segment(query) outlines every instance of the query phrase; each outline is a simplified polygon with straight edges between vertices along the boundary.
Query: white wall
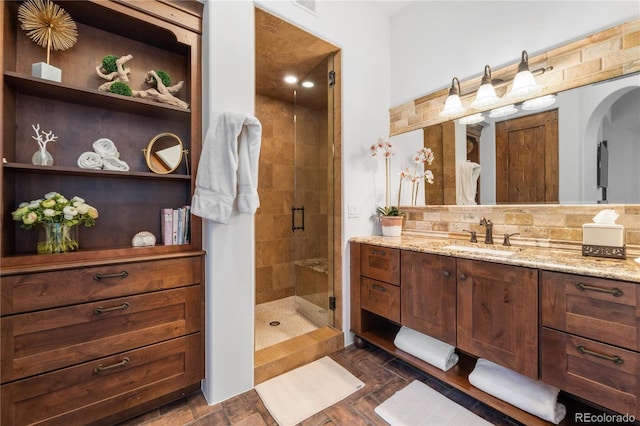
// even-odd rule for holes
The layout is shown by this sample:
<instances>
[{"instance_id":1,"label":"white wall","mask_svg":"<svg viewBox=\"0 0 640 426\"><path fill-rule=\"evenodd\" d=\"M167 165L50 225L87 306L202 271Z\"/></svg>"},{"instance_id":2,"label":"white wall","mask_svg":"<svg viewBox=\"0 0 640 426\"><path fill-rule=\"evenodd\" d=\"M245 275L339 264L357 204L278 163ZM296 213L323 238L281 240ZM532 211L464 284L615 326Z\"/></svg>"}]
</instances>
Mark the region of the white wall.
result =
<instances>
[{"instance_id":1,"label":"white wall","mask_svg":"<svg viewBox=\"0 0 640 426\"><path fill-rule=\"evenodd\" d=\"M211 405L243 392L253 387L254 322L253 318L255 269L254 264L254 217L250 214L239 214L235 208L230 223L225 225L204 220L203 233L206 255L205 336L205 378L202 383L203 394ZM254 43L253 6L251 2L206 2L205 7L203 47L203 134L207 131L210 114L215 111L254 112Z\"/></svg>"},{"instance_id":2,"label":"white wall","mask_svg":"<svg viewBox=\"0 0 640 426\"><path fill-rule=\"evenodd\" d=\"M454 76L465 79L481 75L486 64L496 69L519 61L522 50L527 50L530 56L621 23L637 19L640 15L638 0L628 1L415 1L392 18L391 35L391 106L395 106L440 89L449 87Z\"/></svg>"}]
</instances>

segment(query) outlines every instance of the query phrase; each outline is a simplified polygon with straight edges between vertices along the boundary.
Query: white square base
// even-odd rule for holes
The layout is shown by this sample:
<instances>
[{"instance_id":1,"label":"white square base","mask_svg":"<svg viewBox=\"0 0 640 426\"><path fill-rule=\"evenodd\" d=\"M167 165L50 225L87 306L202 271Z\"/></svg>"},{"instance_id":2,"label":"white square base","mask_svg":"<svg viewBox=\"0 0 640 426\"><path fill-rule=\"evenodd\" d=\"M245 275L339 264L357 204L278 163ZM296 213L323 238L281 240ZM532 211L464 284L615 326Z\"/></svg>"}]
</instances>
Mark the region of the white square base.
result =
<instances>
[{"instance_id":1,"label":"white square base","mask_svg":"<svg viewBox=\"0 0 640 426\"><path fill-rule=\"evenodd\" d=\"M48 64L43 62L42 62L32 64L32 76L60 83L61 81L61 70Z\"/></svg>"}]
</instances>

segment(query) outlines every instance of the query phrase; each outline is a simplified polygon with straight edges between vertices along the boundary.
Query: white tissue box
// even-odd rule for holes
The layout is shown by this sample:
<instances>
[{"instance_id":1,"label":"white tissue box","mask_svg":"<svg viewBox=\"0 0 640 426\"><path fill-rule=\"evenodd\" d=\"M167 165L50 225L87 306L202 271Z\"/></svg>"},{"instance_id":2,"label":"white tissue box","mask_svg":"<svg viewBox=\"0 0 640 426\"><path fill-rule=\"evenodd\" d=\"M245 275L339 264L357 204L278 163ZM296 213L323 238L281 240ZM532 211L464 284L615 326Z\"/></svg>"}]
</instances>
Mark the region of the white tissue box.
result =
<instances>
[{"instance_id":1,"label":"white tissue box","mask_svg":"<svg viewBox=\"0 0 640 426\"><path fill-rule=\"evenodd\" d=\"M624 226L617 224L603 224L589 223L582 226L583 234L583 255L590 256L620 258L625 258Z\"/></svg>"}]
</instances>

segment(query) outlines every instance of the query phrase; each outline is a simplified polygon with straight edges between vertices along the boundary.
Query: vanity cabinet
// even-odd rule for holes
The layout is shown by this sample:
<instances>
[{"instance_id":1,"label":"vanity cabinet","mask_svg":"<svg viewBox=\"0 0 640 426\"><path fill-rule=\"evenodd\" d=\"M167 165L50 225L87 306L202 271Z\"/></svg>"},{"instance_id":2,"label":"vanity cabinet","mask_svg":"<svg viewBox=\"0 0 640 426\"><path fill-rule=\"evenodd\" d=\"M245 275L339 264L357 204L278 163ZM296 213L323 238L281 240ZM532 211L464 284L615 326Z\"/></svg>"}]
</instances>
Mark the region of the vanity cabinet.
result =
<instances>
[{"instance_id":1,"label":"vanity cabinet","mask_svg":"<svg viewBox=\"0 0 640 426\"><path fill-rule=\"evenodd\" d=\"M541 379L565 391L620 413L633 415L640 419L640 310L640 286L636 283L547 271L542 271L541 276Z\"/></svg>"},{"instance_id":2,"label":"vanity cabinet","mask_svg":"<svg viewBox=\"0 0 640 426\"><path fill-rule=\"evenodd\" d=\"M2 212L0 258L1 292L1 364L0 421L3 425L46 424L114 424L198 390L204 374L204 257L201 219L192 216L188 244L161 245L161 208L179 208L191 203L202 140L201 103L201 43L203 4L195 0L96 0L74 1L55 0L56 4L66 10L77 25L78 43L64 52L51 51L51 64L63 70L61 83L31 76L31 65L44 60L47 52L30 40L16 18L21 1L0 1L0 18L3 28L0 53L0 125L2 129L0 179ZM47 192L58 192L67 197L80 196L100 212L93 228L78 227L79 250L69 253L37 255L38 231L21 229L11 214L21 202L42 198ZM145 98L129 97L97 90L106 81L97 75L96 70L106 55L133 56L124 66L131 69L129 86L136 91L151 88L145 81L149 70L163 70L169 74L174 85L182 81L184 86L174 95L188 104L187 108ZM159 174L149 170L142 150L160 133L177 135L188 154L173 173ZM111 139L130 170L81 169L76 162L83 153L92 151L94 142L103 138ZM32 165L32 156L38 149L32 124L59 137L46 147L55 160L52 166ZM157 237L155 246L132 247L132 239L139 231L149 231Z\"/></svg>"},{"instance_id":3,"label":"vanity cabinet","mask_svg":"<svg viewBox=\"0 0 640 426\"><path fill-rule=\"evenodd\" d=\"M534 269L467 259L457 259L457 347L470 354L490 360L534 379L538 379L538 270Z\"/></svg>"},{"instance_id":4,"label":"vanity cabinet","mask_svg":"<svg viewBox=\"0 0 640 426\"><path fill-rule=\"evenodd\" d=\"M455 258L408 251L402 251L401 256L401 312L401 323L405 326L455 346L456 342L456 262Z\"/></svg>"},{"instance_id":5,"label":"vanity cabinet","mask_svg":"<svg viewBox=\"0 0 640 426\"><path fill-rule=\"evenodd\" d=\"M538 318L537 303L537 270L477 261L355 242L350 242L351 324L355 345L361 347L369 342L438 379L527 425L544 425L548 423L480 390L469 383L468 376L474 368L476 357L481 356L507 366L514 366L525 372L537 371L538 362L537 355ZM460 358L459 363L446 372L397 348L394 343L395 337L403 325L451 344L465 351L456 350ZM530 361L534 367L521 366Z\"/></svg>"}]
</instances>

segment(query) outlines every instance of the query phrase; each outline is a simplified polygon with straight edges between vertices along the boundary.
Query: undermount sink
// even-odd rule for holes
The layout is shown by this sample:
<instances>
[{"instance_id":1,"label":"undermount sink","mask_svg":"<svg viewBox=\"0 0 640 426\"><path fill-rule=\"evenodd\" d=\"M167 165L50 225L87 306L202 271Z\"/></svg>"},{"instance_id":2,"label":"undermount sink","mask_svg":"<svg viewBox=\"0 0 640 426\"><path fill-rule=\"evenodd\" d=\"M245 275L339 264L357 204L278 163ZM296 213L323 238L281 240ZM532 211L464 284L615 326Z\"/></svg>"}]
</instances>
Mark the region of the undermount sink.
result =
<instances>
[{"instance_id":1,"label":"undermount sink","mask_svg":"<svg viewBox=\"0 0 640 426\"><path fill-rule=\"evenodd\" d=\"M441 248L448 249L458 251L464 251L469 252L486 254L499 256L503 256L507 257L516 254L516 252L504 249L495 249L483 247L476 247L460 245L448 245Z\"/></svg>"}]
</instances>

